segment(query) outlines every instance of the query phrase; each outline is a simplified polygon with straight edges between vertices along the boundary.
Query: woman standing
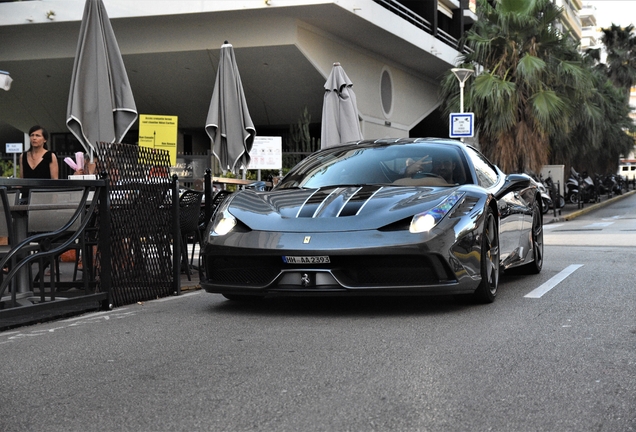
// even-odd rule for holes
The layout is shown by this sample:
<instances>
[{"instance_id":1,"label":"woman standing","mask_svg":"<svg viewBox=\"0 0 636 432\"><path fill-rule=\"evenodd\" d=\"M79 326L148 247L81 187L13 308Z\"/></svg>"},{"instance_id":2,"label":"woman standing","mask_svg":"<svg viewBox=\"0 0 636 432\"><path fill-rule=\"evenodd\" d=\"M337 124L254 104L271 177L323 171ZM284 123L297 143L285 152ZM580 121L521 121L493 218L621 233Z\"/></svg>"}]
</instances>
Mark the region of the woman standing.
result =
<instances>
[{"instance_id":1,"label":"woman standing","mask_svg":"<svg viewBox=\"0 0 636 432\"><path fill-rule=\"evenodd\" d=\"M58 179L59 170L57 158L53 152L48 150L46 144L49 138L49 132L41 126L37 125L32 127L29 131L30 142L31 146L26 152L22 153L20 160L20 178L43 179Z\"/></svg>"}]
</instances>

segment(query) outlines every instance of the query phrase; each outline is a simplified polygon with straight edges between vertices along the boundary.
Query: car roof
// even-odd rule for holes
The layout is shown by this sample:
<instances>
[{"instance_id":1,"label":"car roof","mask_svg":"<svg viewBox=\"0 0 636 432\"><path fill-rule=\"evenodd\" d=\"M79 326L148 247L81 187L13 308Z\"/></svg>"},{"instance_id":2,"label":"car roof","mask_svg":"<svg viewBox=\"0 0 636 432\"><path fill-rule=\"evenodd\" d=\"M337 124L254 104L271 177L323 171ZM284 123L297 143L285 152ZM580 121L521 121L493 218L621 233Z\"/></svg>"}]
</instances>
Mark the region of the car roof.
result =
<instances>
[{"instance_id":1,"label":"car roof","mask_svg":"<svg viewBox=\"0 0 636 432\"><path fill-rule=\"evenodd\" d=\"M423 143L440 144L453 145L459 147L467 147L467 145L460 141L447 138L425 137L415 137L411 138L392 138L370 139L355 141L339 144L332 147L341 146L366 146L370 147L379 146L377 147L398 144Z\"/></svg>"}]
</instances>

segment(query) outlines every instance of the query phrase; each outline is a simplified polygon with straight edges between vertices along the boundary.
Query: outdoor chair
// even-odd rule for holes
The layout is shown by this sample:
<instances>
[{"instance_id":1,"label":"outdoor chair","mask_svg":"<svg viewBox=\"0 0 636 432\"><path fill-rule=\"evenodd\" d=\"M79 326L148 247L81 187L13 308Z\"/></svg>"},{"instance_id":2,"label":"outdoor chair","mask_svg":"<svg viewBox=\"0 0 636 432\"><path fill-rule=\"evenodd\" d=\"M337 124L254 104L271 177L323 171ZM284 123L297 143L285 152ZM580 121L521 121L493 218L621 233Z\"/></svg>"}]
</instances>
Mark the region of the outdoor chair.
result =
<instances>
[{"instance_id":1,"label":"outdoor chair","mask_svg":"<svg viewBox=\"0 0 636 432\"><path fill-rule=\"evenodd\" d=\"M9 206L10 204L8 197L7 189L4 187L0 187L0 205L1 209L0 214L0 237L5 238L7 243L0 245L0 259L3 259L9 252L14 244L14 236L12 224L12 217ZM4 280L4 268L0 268L0 284ZM10 269L10 263L7 269ZM0 293L0 297L4 294Z\"/></svg>"},{"instance_id":2,"label":"outdoor chair","mask_svg":"<svg viewBox=\"0 0 636 432\"><path fill-rule=\"evenodd\" d=\"M201 210L201 206L203 197L203 192L192 190L185 190L181 195L179 199L179 217L181 236L181 252L183 265L185 266L188 280L191 280L191 273L190 268L193 264L196 244L201 244L201 236L199 230L199 218ZM188 249L187 251L188 239L191 235L194 238L192 255L189 263L188 261Z\"/></svg>"},{"instance_id":3,"label":"outdoor chair","mask_svg":"<svg viewBox=\"0 0 636 432\"><path fill-rule=\"evenodd\" d=\"M74 208L41 211L33 209L28 211L28 231L29 235L56 231L63 227L71 219L82 200L84 189L53 190L49 189L30 189L28 205L32 207L45 204L60 204L69 205ZM74 280L78 270L79 259L82 254L86 256L84 239L82 235L78 242L72 244L67 250L75 250ZM80 228L81 220L79 217L66 231L64 235L55 239L56 244L60 244L76 232ZM59 260L59 255L50 259L51 271L51 280L55 274L56 283L60 281ZM40 260L38 273L34 280L43 279L46 264ZM35 251L43 247L51 248L56 245L34 245L30 250Z\"/></svg>"},{"instance_id":4,"label":"outdoor chair","mask_svg":"<svg viewBox=\"0 0 636 432\"><path fill-rule=\"evenodd\" d=\"M9 206L20 203L19 202L19 191L14 189L8 190L7 188L6 193L9 205Z\"/></svg>"}]
</instances>

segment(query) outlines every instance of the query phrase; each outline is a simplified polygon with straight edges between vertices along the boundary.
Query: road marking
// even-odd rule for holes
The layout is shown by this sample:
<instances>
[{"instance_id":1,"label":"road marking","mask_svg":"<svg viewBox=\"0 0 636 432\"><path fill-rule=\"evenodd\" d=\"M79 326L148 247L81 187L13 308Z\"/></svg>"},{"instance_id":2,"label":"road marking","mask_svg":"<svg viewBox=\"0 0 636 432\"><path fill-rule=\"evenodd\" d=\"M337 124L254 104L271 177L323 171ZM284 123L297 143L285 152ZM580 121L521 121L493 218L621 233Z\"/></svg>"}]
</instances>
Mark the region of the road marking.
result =
<instances>
[{"instance_id":1,"label":"road marking","mask_svg":"<svg viewBox=\"0 0 636 432\"><path fill-rule=\"evenodd\" d=\"M542 227L546 230L549 230L560 227L564 224L547 224Z\"/></svg>"},{"instance_id":2,"label":"road marking","mask_svg":"<svg viewBox=\"0 0 636 432\"><path fill-rule=\"evenodd\" d=\"M151 301L156 302L164 302L168 301L181 299L194 295L200 294L203 290L199 290L191 292L187 293L183 293L182 291L182 294L178 296L169 296L161 298L154 300Z\"/></svg>"},{"instance_id":3,"label":"road marking","mask_svg":"<svg viewBox=\"0 0 636 432\"><path fill-rule=\"evenodd\" d=\"M543 284L523 297L528 298L541 298L544 294L548 292L557 285L579 268L583 266L582 264L574 264L567 267L559 273Z\"/></svg>"},{"instance_id":4,"label":"road marking","mask_svg":"<svg viewBox=\"0 0 636 432\"><path fill-rule=\"evenodd\" d=\"M598 223L593 223L589 225L584 226L583 228L602 228L607 227L613 224L615 222L596 222Z\"/></svg>"},{"instance_id":5,"label":"road marking","mask_svg":"<svg viewBox=\"0 0 636 432\"><path fill-rule=\"evenodd\" d=\"M63 320L60 321L62 322L72 322L81 320L92 319L92 318L108 314L111 314L115 311L111 310L106 311L96 312L91 313L87 313L83 315L76 317ZM124 307L122 308L118 308L116 312L120 312L125 310L128 309Z\"/></svg>"},{"instance_id":6,"label":"road marking","mask_svg":"<svg viewBox=\"0 0 636 432\"><path fill-rule=\"evenodd\" d=\"M37 337L76 327L108 321L111 319L120 319L129 317L137 313L133 310L122 312L129 308L123 308L114 310L90 313L77 317L59 321L55 327L37 328L32 330L26 329L23 331L16 331L0 333L0 345L12 343L32 337Z\"/></svg>"}]
</instances>

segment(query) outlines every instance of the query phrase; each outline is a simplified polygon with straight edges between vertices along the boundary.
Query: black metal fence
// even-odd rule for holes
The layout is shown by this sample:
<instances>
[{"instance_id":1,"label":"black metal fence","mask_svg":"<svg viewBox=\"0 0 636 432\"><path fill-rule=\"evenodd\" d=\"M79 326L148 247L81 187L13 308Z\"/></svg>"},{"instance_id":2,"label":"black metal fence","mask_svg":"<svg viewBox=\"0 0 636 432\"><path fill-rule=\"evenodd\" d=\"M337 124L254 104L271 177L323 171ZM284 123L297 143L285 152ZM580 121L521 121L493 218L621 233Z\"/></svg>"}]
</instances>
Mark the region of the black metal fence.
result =
<instances>
[{"instance_id":1,"label":"black metal fence","mask_svg":"<svg viewBox=\"0 0 636 432\"><path fill-rule=\"evenodd\" d=\"M73 233L65 242L54 248L47 247L38 252L52 263L67 248L82 243L83 270L81 280L61 281L56 284L54 278L45 284L42 277L37 285L31 273L27 278L28 289L20 291L15 285L20 266L25 267L39 257L31 251L16 264L6 259L9 271L0 289L0 329L93 309L110 308L180 293L180 277L179 186L177 178L169 175L170 158L167 151L155 150L134 145L99 143L95 170L100 174L102 180L54 180L0 179L0 186L11 188L42 186L55 190L62 188L83 187L93 192L91 214L83 213L93 221ZM52 232L36 238L32 236L25 239L26 244L36 239L41 245L47 245ZM12 211L27 214L31 209L28 204L12 206ZM41 264L37 273L43 273Z\"/></svg>"},{"instance_id":2,"label":"black metal fence","mask_svg":"<svg viewBox=\"0 0 636 432\"><path fill-rule=\"evenodd\" d=\"M107 172L110 180L110 213L111 235L110 247L111 263L111 278L113 305L118 306L175 294L179 291L179 270L177 263L176 273L174 256L179 257L179 241L174 241L178 236L178 206L173 205L173 196L178 196L175 181L169 175L170 160L168 152L134 145L102 143L98 145L99 156L96 161L96 172Z\"/></svg>"},{"instance_id":3,"label":"black metal fence","mask_svg":"<svg viewBox=\"0 0 636 432\"><path fill-rule=\"evenodd\" d=\"M12 225L7 239L10 249L4 252L0 261L0 271L6 272L0 285L0 329L88 310L107 307L111 304L110 295L110 261L107 254L98 254L109 242L111 225L100 222L109 217L108 198L108 183L105 179L97 180L58 180L4 179L0 180L0 186L7 188L15 197L5 209L11 212ZM92 259L93 246L98 253L89 271L83 271L80 278L67 281L57 280L57 261L63 252L74 249L79 257L80 250ZM26 187L32 191L31 195L37 191L42 195L60 198L64 191L81 190L81 200L71 203L53 198L46 204L20 203L19 196L24 194ZM34 232L30 217L31 212L46 212L46 218L54 219L58 211L68 215L62 218L58 229ZM49 265L51 276L45 284L45 265ZM87 254L86 246L90 247L91 253Z\"/></svg>"}]
</instances>

